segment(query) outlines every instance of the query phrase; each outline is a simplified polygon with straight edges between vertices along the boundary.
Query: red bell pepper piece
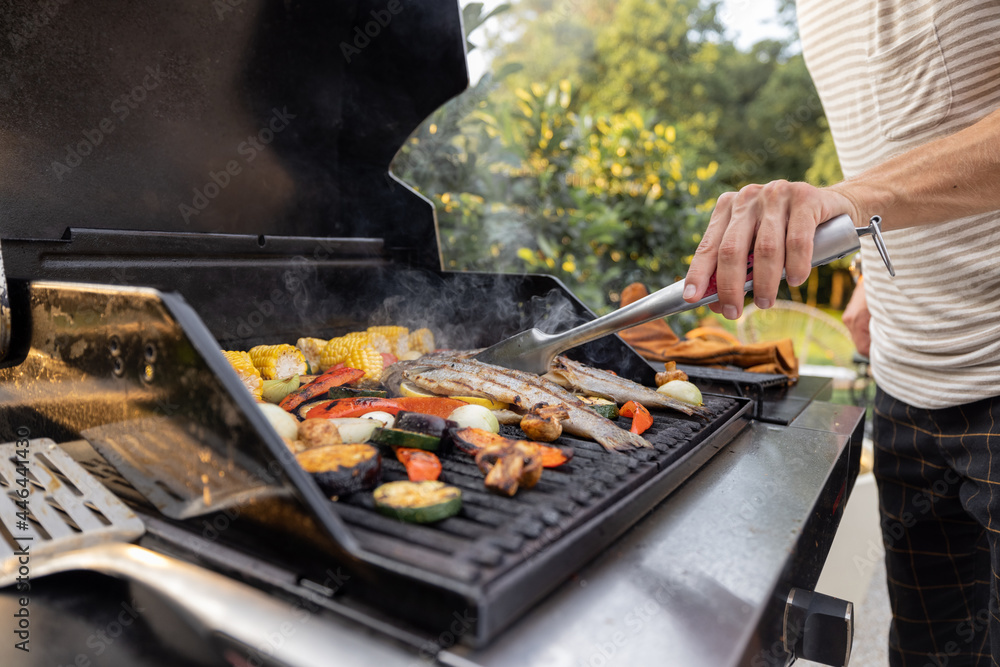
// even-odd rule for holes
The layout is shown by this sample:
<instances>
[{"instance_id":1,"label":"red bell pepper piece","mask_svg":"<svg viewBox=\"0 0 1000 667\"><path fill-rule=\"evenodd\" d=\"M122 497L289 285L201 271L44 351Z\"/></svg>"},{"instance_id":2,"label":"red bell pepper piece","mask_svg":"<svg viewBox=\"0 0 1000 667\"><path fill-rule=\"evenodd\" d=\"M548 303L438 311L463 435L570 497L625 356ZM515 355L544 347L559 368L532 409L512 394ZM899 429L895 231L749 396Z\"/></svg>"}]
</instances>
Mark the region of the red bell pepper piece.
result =
<instances>
[{"instance_id":1,"label":"red bell pepper piece","mask_svg":"<svg viewBox=\"0 0 1000 667\"><path fill-rule=\"evenodd\" d=\"M278 405L284 409L290 412L306 401L324 394L331 388L354 382L364 376L364 371L350 368L330 368L311 382L286 396Z\"/></svg>"},{"instance_id":2,"label":"red bell pepper piece","mask_svg":"<svg viewBox=\"0 0 1000 667\"><path fill-rule=\"evenodd\" d=\"M456 408L468 404L464 401L443 397L409 397L391 398L361 397L357 398L334 399L328 402L320 403L306 414L306 418L335 418L358 417L372 411L383 411L394 415L403 410L447 418Z\"/></svg>"},{"instance_id":3,"label":"red bell pepper piece","mask_svg":"<svg viewBox=\"0 0 1000 667\"><path fill-rule=\"evenodd\" d=\"M542 464L544 468L553 468L558 467L568 462L573 456L573 450L567 447L547 445L536 443L541 452L542 460Z\"/></svg>"},{"instance_id":4,"label":"red bell pepper piece","mask_svg":"<svg viewBox=\"0 0 1000 667\"><path fill-rule=\"evenodd\" d=\"M653 418L646 407L633 401L629 401L620 408L620 415L630 418L632 418L632 425L630 431L636 434L641 434L647 430L653 423Z\"/></svg>"},{"instance_id":5,"label":"red bell pepper piece","mask_svg":"<svg viewBox=\"0 0 1000 667\"><path fill-rule=\"evenodd\" d=\"M442 470L442 464L436 455L432 452L415 448L395 447L396 458L405 466L410 481L416 481L437 480Z\"/></svg>"}]
</instances>

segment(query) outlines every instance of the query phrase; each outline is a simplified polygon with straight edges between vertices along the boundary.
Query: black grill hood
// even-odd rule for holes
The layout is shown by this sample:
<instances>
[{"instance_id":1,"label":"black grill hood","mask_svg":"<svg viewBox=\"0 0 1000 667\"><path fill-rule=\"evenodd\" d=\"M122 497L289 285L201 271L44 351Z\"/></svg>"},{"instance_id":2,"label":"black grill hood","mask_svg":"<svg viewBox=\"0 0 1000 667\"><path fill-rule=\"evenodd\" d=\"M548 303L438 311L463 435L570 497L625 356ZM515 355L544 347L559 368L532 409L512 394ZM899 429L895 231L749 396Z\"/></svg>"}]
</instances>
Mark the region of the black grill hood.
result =
<instances>
[{"instance_id":1,"label":"black grill hood","mask_svg":"<svg viewBox=\"0 0 1000 667\"><path fill-rule=\"evenodd\" d=\"M167 3L97 0L85 3L38 3L33 0L2 0L0 10L0 140L3 177L0 181L0 239L53 240L67 238L69 229L83 229L384 239L386 251L414 266L441 268L432 205L388 174L389 162L413 130L435 109L469 85L460 15L456 0L237 0L183 0Z\"/></svg>"}]
</instances>

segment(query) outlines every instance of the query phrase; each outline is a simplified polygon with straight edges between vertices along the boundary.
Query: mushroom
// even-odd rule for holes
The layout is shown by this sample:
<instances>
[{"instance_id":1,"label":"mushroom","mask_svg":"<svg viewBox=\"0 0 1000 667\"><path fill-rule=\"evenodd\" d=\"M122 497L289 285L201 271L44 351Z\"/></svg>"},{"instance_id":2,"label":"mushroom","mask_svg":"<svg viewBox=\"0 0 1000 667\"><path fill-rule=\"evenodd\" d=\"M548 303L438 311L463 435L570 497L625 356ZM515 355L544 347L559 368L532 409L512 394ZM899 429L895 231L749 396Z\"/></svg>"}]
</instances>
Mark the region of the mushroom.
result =
<instances>
[{"instance_id":1,"label":"mushroom","mask_svg":"<svg viewBox=\"0 0 1000 667\"><path fill-rule=\"evenodd\" d=\"M480 470L486 474L485 483L487 488L502 495L513 496L520 487L530 488L536 485L542 474L542 456L538 447L524 441L517 441L509 444L501 443L484 447L476 456L476 463Z\"/></svg>"},{"instance_id":2,"label":"mushroom","mask_svg":"<svg viewBox=\"0 0 1000 667\"><path fill-rule=\"evenodd\" d=\"M552 442L561 436L562 432L561 421L569 417L566 407L561 405L554 406L543 403L538 403L526 414L521 418L520 427L530 439L543 442Z\"/></svg>"}]
</instances>

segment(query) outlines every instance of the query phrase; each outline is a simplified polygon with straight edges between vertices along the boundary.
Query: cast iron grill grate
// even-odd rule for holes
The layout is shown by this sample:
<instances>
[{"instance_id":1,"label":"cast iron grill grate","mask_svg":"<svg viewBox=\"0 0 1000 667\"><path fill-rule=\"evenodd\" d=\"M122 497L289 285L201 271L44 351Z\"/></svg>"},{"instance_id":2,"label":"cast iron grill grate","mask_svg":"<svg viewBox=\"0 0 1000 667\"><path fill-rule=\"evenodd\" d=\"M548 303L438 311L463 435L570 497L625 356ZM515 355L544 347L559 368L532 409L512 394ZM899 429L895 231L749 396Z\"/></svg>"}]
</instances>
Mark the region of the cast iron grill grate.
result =
<instances>
[{"instance_id":1,"label":"cast iron grill grate","mask_svg":"<svg viewBox=\"0 0 1000 667\"><path fill-rule=\"evenodd\" d=\"M545 470L539 483L532 489L520 489L513 498L502 497L488 492L472 457L457 451L442 457L441 481L462 489L463 508L459 515L434 524L423 525L409 524L376 513L370 493L353 494L332 504L366 550L418 564L428 570L471 583L485 583L531 559L562 536L583 524L660 472L672 466L737 413L743 402L722 396L706 396L710 417L707 421L663 411L653 411L654 424L644 435L654 448L619 454L608 453L595 442L564 436L555 443L574 447L574 458L562 467ZM383 482L407 479L403 465L390 456L383 456ZM514 437L525 438L519 428L505 425L501 433ZM630 420L622 418L618 424L629 429Z\"/></svg>"}]
</instances>

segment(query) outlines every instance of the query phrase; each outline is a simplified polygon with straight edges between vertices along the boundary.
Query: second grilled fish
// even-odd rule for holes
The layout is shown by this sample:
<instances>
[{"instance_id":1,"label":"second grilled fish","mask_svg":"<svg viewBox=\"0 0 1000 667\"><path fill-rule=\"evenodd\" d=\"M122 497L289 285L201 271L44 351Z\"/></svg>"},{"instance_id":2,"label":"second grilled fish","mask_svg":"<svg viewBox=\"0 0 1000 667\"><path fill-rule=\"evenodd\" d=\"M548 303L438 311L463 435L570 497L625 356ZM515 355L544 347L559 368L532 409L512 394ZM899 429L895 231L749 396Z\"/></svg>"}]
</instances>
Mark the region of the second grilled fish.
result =
<instances>
[{"instance_id":1,"label":"second grilled fish","mask_svg":"<svg viewBox=\"0 0 1000 667\"><path fill-rule=\"evenodd\" d=\"M544 376L565 388L586 394L607 398L614 401L620 405L630 400L637 402L648 408L676 410L688 415L707 416L707 410L677 400L644 386L603 370L596 369L561 356L554 359L551 371Z\"/></svg>"}]
</instances>

